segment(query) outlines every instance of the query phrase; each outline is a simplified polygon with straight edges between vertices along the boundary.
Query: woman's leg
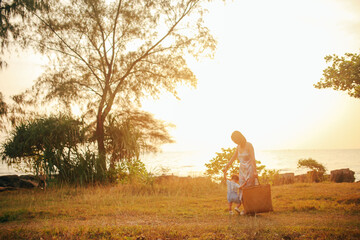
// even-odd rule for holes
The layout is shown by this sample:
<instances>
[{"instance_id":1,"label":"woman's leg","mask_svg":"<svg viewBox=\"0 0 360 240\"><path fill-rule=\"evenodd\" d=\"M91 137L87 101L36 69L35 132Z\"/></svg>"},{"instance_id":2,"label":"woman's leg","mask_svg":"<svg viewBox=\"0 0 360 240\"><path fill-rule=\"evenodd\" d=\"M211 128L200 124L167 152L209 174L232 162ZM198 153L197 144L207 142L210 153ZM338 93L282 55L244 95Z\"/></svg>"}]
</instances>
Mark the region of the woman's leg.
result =
<instances>
[{"instance_id":1,"label":"woman's leg","mask_svg":"<svg viewBox=\"0 0 360 240\"><path fill-rule=\"evenodd\" d=\"M241 213L240 208L241 204L241 200L237 205L234 210L238 213L240 214Z\"/></svg>"}]
</instances>

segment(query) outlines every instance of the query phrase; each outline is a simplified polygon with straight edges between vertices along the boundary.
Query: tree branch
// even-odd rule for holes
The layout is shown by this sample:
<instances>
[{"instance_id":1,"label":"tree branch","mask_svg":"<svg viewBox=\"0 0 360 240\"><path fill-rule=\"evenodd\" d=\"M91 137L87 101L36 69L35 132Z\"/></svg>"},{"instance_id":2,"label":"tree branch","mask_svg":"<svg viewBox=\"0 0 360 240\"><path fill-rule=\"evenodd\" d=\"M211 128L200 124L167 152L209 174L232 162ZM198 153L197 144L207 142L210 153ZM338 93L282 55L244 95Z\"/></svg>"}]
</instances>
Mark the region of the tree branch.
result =
<instances>
[{"instance_id":1,"label":"tree branch","mask_svg":"<svg viewBox=\"0 0 360 240\"><path fill-rule=\"evenodd\" d=\"M56 32L53 28L52 26L39 16L35 13L33 12L34 15L46 26L54 33L63 44L65 44L65 46L77 56L80 60L84 62L95 77L99 82L100 84L100 79L97 75L93 70L89 63L76 51Z\"/></svg>"}]
</instances>

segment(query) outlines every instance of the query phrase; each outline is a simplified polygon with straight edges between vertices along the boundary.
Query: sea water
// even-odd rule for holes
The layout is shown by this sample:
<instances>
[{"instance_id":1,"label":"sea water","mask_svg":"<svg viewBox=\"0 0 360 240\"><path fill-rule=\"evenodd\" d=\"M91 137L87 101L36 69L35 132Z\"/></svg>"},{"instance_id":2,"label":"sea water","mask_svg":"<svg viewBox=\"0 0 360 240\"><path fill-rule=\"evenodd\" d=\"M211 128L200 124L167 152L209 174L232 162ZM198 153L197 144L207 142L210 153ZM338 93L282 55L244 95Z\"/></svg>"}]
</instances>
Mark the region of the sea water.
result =
<instances>
[{"instance_id":1,"label":"sea water","mask_svg":"<svg viewBox=\"0 0 360 240\"><path fill-rule=\"evenodd\" d=\"M340 149L338 150L261 150L255 151L255 158L267 169L275 169L280 171L280 173L287 173L292 172L296 174L301 174L306 173L310 169L298 168L297 164L300 159L306 159L311 158L322 164L326 167L328 174L331 170L347 168L355 172L355 177L357 181L360 180L360 149ZM175 175L186 176L198 176L203 174L206 170L205 164L207 163L216 156L216 151L185 151L181 152L165 152L154 155L149 155L145 156L144 161L149 171L158 171L167 170Z\"/></svg>"},{"instance_id":2,"label":"sea water","mask_svg":"<svg viewBox=\"0 0 360 240\"><path fill-rule=\"evenodd\" d=\"M255 158L260 161L262 165L265 165L266 169L274 169L278 170L282 173L292 172L296 174L306 173L309 169L297 168L298 159L306 159L311 158L322 164L326 167L328 174L331 170L348 168L355 172L356 181L360 181L360 149L339 149L337 150L261 150L255 151ZM168 174L172 174L180 176L202 176L206 170L205 164L207 163L216 156L216 151L211 150L162 152L157 154L146 154L142 159L147 169L155 174L160 174L164 173ZM0 163L0 175L18 174L22 174L21 172L17 172L14 168L9 167L4 163Z\"/></svg>"}]
</instances>

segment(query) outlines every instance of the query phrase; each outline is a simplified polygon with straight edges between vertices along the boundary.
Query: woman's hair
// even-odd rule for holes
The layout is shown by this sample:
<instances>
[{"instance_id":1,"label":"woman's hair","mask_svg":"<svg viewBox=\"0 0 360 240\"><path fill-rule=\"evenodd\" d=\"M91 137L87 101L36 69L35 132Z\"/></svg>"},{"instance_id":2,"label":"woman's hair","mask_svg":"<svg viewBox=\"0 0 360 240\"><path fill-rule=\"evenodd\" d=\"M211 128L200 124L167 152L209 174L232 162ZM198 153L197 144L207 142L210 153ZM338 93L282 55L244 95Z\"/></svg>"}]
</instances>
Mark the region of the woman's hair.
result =
<instances>
[{"instance_id":1,"label":"woman's hair","mask_svg":"<svg viewBox=\"0 0 360 240\"><path fill-rule=\"evenodd\" d=\"M234 131L231 136L232 141L236 143L236 144L241 146L241 147L245 146L246 142L247 142L245 137L238 131Z\"/></svg>"},{"instance_id":2,"label":"woman's hair","mask_svg":"<svg viewBox=\"0 0 360 240\"><path fill-rule=\"evenodd\" d=\"M235 174L234 174L232 175L231 176L231 180L238 181L239 180L239 176Z\"/></svg>"}]
</instances>

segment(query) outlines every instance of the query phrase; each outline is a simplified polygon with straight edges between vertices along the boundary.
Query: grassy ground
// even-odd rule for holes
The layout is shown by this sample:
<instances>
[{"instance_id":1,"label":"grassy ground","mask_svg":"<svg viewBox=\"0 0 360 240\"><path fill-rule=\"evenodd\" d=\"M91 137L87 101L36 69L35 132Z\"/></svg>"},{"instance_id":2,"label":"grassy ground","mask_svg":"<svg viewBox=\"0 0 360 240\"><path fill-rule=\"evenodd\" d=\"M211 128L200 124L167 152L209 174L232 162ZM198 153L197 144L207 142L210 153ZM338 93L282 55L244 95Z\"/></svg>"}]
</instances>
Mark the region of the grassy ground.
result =
<instances>
[{"instance_id":1,"label":"grassy ground","mask_svg":"<svg viewBox=\"0 0 360 240\"><path fill-rule=\"evenodd\" d=\"M298 184L277 186L272 186L272 195L274 212L261 214L254 216L229 216L227 209L225 186L216 184L204 178L184 179L175 178L159 183L148 185L137 184L101 187L75 188L66 187L49 189L45 192L39 189L8 192L0 192L0 239L360 239L360 183L336 183Z\"/></svg>"}]
</instances>

